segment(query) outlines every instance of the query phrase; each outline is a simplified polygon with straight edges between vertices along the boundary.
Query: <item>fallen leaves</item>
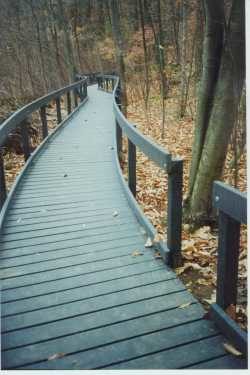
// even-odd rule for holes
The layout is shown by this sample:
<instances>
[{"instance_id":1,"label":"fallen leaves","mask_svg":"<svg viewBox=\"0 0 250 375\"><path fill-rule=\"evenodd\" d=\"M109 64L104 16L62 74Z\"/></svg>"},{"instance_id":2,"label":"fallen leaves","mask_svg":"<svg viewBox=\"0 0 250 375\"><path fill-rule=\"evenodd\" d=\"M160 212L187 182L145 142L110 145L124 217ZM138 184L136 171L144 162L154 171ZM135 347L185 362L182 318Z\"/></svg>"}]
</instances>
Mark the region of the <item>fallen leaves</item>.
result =
<instances>
[{"instance_id":1,"label":"fallen leaves","mask_svg":"<svg viewBox=\"0 0 250 375\"><path fill-rule=\"evenodd\" d=\"M214 289L209 299L204 299L205 302L210 305L216 302L216 292Z\"/></svg>"},{"instance_id":2,"label":"fallen leaves","mask_svg":"<svg viewBox=\"0 0 250 375\"><path fill-rule=\"evenodd\" d=\"M151 248L153 246L153 242L149 236L144 246L146 248Z\"/></svg>"},{"instance_id":3,"label":"fallen leaves","mask_svg":"<svg viewBox=\"0 0 250 375\"><path fill-rule=\"evenodd\" d=\"M190 306L192 302L187 302L189 303L180 304L182 305L178 306L178 308L182 309L186 308Z\"/></svg>"},{"instance_id":4,"label":"fallen leaves","mask_svg":"<svg viewBox=\"0 0 250 375\"><path fill-rule=\"evenodd\" d=\"M188 269L201 270L202 268L202 267L195 263L187 263L182 267L176 268L175 272L176 272L177 275L181 275L182 273Z\"/></svg>"},{"instance_id":5,"label":"fallen leaves","mask_svg":"<svg viewBox=\"0 0 250 375\"><path fill-rule=\"evenodd\" d=\"M57 359L61 358L65 356L65 353L61 353L63 352L59 353L56 353L48 357L48 361Z\"/></svg>"},{"instance_id":6,"label":"fallen leaves","mask_svg":"<svg viewBox=\"0 0 250 375\"><path fill-rule=\"evenodd\" d=\"M131 255L134 257L136 257L144 255L145 254L139 251L140 250L136 250L134 251L133 251Z\"/></svg>"},{"instance_id":7,"label":"fallen leaves","mask_svg":"<svg viewBox=\"0 0 250 375\"><path fill-rule=\"evenodd\" d=\"M209 240L213 238L216 238L211 234L211 230L209 226L204 226L200 228L193 233L193 237L195 238L199 238L203 240Z\"/></svg>"},{"instance_id":8,"label":"fallen leaves","mask_svg":"<svg viewBox=\"0 0 250 375\"><path fill-rule=\"evenodd\" d=\"M156 251L154 255L154 258L157 259L162 259L162 257L159 251Z\"/></svg>"},{"instance_id":9,"label":"fallen leaves","mask_svg":"<svg viewBox=\"0 0 250 375\"><path fill-rule=\"evenodd\" d=\"M227 352L233 355L238 357L243 355L240 351L235 348L232 344L227 343L223 343L223 346Z\"/></svg>"}]
</instances>

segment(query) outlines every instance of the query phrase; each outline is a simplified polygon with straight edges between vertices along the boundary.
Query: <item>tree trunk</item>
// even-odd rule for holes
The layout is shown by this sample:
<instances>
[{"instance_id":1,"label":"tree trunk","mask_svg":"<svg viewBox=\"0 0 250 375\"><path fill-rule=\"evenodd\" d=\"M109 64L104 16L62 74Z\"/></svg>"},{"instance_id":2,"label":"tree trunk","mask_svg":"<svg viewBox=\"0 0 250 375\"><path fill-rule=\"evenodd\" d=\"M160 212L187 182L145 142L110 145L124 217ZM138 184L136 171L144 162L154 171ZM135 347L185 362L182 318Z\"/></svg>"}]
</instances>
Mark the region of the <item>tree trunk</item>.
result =
<instances>
[{"instance_id":1,"label":"tree trunk","mask_svg":"<svg viewBox=\"0 0 250 375\"><path fill-rule=\"evenodd\" d=\"M46 69L45 64L43 47L42 46L41 33L39 21L36 13L33 1L35 0L30 0L29 3L31 9L32 15L36 30L36 34L38 46L39 53L40 57L41 65L42 78L44 89L44 93L48 92L49 87L48 85L46 73ZM39 12L39 7L38 10Z\"/></svg>"},{"instance_id":2,"label":"tree trunk","mask_svg":"<svg viewBox=\"0 0 250 375\"><path fill-rule=\"evenodd\" d=\"M219 62L217 58L221 41L212 47L212 41L209 36L214 37L214 28L216 28L216 35L221 35L221 26L216 22L208 35L208 29L206 32L206 38L205 46L207 47L204 53L207 62L204 68L203 74L206 79L204 82L207 88L207 93L203 91L198 116L200 116L200 123L204 126L200 127L199 142L200 158L197 168L197 173L193 175L193 185L188 204L188 214L195 223L200 222L211 215L211 193L213 181L221 176L225 160L228 145L235 121L240 100L245 77L245 16L244 12L245 6L244 0L234 0L226 36L226 40L221 59L219 74L215 72ZM206 6L206 10L210 10L208 16L211 16L211 8L215 11L215 4L213 1L213 6L209 7L210 1L208 0ZM214 47L217 46L217 54L211 52ZM218 12L212 14L218 20ZM217 83L215 88L215 81L217 77ZM209 24L211 28L211 19Z\"/></svg>"},{"instance_id":3,"label":"tree trunk","mask_svg":"<svg viewBox=\"0 0 250 375\"><path fill-rule=\"evenodd\" d=\"M213 103L213 98L218 77L221 57L223 42L223 21L224 17L223 0L220 0L213 3L209 0L205 0L205 12L206 22L203 49L203 68L201 81L199 90L198 91L198 100L197 113L194 138L192 158L192 163L190 172L189 187L189 194L192 194L195 178L198 168L208 126L210 114Z\"/></svg>"},{"instance_id":4,"label":"tree trunk","mask_svg":"<svg viewBox=\"0 0 250 375\"><path fill-rule=\"evenodd\" d=\"M125 115L126 115L127 103L126 85L125 68L123 50L123 41L120 22L120 18L119 7L118 8L119 1L117 0L110 0L111 17L112 25L112 30L115 43L116 55L117 63L120 77L121 81L122 97L121 96L122 104L122 108Z\"/></svg>"},{"instance_id":5,"label":"tree trunk","mask_svg":"<svg viewBox=\"0 0 250 375\"><path fill-rule=\"evenodd\" d=\"M57 0L59 21L64 34L65 43L66 51L66 60L68 68L70 73L71 81L74 81L77 71L75 61L73 50L72 42L71 38L71 34L65 14L62 0Z\"/></svg>"},{"instance_id":6,"label":"tree trunk","mask_svg":"<svg viewBox=\"0 0 250 375\"><path fill-rule=\"evenodd\" d=\"M141 24L142 36L143 44L144 58L145 78L145 83L144 98L145 103L146 111L148 110L148 103L150 86L149 85L149 64L147 47L145 33L144 13L143 7L142 0L138 0L139 8L140 20Z\"/></svg>"},{"instance_id":7,"label":"tree trunk","mask_svg":"<svg viewBox=\"0 0 250 375\"><path fill-rule=\"evenodd\" d=\"M181 61L181 83L180 104L180 118L184 117L186 111L186 107L187 103L185 99L186 98L187 84L187 76L186 72L187 66L187 55L186 57L187 45L187 5L186 0L182 0L181 11L182 9L181 16L181 31L180 35L181 41L180 39Z\"/></svg>"}]
</instances>

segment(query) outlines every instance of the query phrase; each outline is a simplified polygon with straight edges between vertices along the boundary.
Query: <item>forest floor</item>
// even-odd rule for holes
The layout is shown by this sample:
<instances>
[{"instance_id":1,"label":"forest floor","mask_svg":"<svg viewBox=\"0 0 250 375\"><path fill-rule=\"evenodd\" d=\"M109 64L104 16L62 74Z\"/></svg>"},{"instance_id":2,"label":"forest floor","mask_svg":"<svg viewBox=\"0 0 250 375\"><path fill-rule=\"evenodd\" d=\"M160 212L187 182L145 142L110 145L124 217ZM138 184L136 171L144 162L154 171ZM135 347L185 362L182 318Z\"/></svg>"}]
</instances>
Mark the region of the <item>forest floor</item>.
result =
<instances>
[{"instance_id":1,"label":"forest floor","mask_svg":"<svg viewBox=\"0 0 250 375\"><path fill-rule=\"evenodd\" d=\"M173 89L165 103L166 107L165 132L164 138L161 137L162 114L160 98L152 95L148 105L148 111L146 112L143 100L139 100L136 92L136 88L130 87L129 94L129 103L127 114L130 121L135 124L141 132L168 150L172 155L181 157L184 161L184 200L187 195L189 172L191 160L194 126L194 116L196 104L194 100L189 102L186 116L180 119L179 114L179 104L177 87ZM184 265L175 271L187 287L200 301L206 309L216 300L216 271L218 234L216 229L209 226L204 226L193 232L188 224L184 223L182 233L182 250ZM163 240L166 236L167 180L168 176L138 150L137 173L137 199L144 212L157 229ZM245 227L241 229L241 244L239 266L238 306L230 306L228 312L245 330L247 326L247 231ZM246 154L243 154L238 163L238 182L237 187L242 191L246 191ZM233 151L229 149L222 179L226 183L233 185L234 181L234 170L230 166L234 157ZM124 145L125 151L128 146Z\"/></svg>"}]
</instances>

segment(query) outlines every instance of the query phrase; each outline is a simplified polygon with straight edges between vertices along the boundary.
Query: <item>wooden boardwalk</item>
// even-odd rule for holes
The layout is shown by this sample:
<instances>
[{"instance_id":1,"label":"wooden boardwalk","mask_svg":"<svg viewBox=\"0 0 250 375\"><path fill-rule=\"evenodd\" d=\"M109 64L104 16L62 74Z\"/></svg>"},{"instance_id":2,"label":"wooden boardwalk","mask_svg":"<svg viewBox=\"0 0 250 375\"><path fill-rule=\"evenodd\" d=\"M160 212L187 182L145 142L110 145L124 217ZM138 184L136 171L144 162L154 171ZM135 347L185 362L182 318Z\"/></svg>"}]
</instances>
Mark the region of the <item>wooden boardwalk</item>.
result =
<instances>
[{"instance_id":1,"label":"wooden boardwalk","mask_svg":"<svg viewBox=\"0 0 250 375\"><path fill-rule=\"evenodd\" d=\"M129 206L126 195L119 179L115 162L114 135L114 117L112 109L112 96L92 86L88 88L89 100L73 116L45 145L27 169L13 197L7 213L1 240L2 312L2 369L9 369L137 369L155 368L159 369L196 368L246 368L246 361L227 354L223 346L224 338L210 321L203 319L204 312L201 306L176 277L175 273L166 267L162 260L155 258L153 249L145 248L145 234Z\"/></svg>"}]
</instances>

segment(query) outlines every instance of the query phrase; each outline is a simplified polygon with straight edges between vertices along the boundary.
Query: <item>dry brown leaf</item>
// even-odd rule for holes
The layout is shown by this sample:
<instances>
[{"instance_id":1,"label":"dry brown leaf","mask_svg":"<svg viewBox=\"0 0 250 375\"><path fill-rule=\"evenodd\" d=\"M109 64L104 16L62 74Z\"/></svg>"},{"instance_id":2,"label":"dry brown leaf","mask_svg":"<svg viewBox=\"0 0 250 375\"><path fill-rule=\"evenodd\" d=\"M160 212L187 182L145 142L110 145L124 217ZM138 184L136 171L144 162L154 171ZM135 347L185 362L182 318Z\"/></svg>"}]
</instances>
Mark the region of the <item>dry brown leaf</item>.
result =
<instances>
[{"instance_id":1,"label":"dry brown leaf","mask_svg":"<svg viewBox=\"0 0 250 375\"><path fill-rule=\"evenodd\" d=\"M182 309L187 307L191 305L191 302L187 302L189 303L182 304L179 306L177 307L180 308Z\"/></svg>"},{"instance_id":2,"label":"dry brown leaf","mask_svg":"<svg viewBox=\"0 0 250 375\"><path fill-rule=\"evenodd\" d=\"M53 360L64 357L65 355L65 353L59 352L60 353L56 353L48 357L49 362L51 360Z\"/></svg>"},{"instance_id":3,"label":"dry brown leaf","mask_svg":"<svg viewBox=\"0 0 250 375\"><path fill-rule=\"evenodd\" d=\"M203 279L198 279L196 282L200 285L202 285L207 286L211 284L211 283Z\"/></svg>"},{"instance_id":4,"label":"dry brown leaf","mask_svg":"<svg viewBox=\"0 0 250 375\"><path fill-rule=\"evenodd\" d=\"M212 235L210 229L210 227L208 226L204 226L200 228L194 232L193 237L199 238L203 240L208 240L214 237Z\"/></svg>"},{"instance_id":5,"label":"dry brown leaf","mask_svg":"<svg viewBox=\"0 0 250 375\"><path fill-rule=\"evenodd\" d=\"M150 237L149 236L144 246L145 248L149 248L153 246L153 243Z\"/></svg>"},{"instance_id":6,"label":"dry brown leaf","mask_svg":"<svg viewBox=\"0 0 250 375\"><path fill-rule=\"evenodd\" d=\"M140 256L144 255L145 254L139 251L140 250L135 250L132 254L133 257Z\"/></svg>"},{"instance_id":7,"label":"dry brown leaf","mask_svg":"<svg viewBox=\"0 0 250 375\"><path fill-rule=\"evenodd\" d=\"M184 272L185 268L184 267L180 267L175 269L175 273L178 275L180 275Z\"/></svg>"},{"instance_id":8,"label":"dry brown leaf","mask_svg":"<svg viewBox=\"0 0 250 375\"><path fill-rule=\"evenodd\" d=\"M231 354L235 356L242 356L242 353L235 348L232 344L227 343L223 343L223 345L226 351Z\"/></svg>"},{"instance_id":9,"label":"dry brown leaf","mask_svg":"<svg viewBox=\"0 0 250 375\"><path fill-rule=\"evenodd\" d=\"M210 298L211 299L203 299L203 301L204 301L210 305L211 304L215 303L216 301L216 291L214 290L211 295Z\"/></svg>"},{"instance_id":10,"label":"dry brown leaf","mask_svg":"<svg viewBox=\"0 0 250 375\"><path fill-rule=\"evenodd\" d=\"M159 243L161 240L161 235L160 237L159 233L157 233L154 238L153 241L153 243Z\"/></svg>"},{"instance_id":11,"label":"dry brown leaf","mask_svg":"<svg viewBox=\"0 0 250 375\"><path fill-rule=\"evenodd\" d=\"M183 240L182 243L182 250L184 250L193 249L194 247L195 241L192 239L188 239L190 240Z\"/></svg>"}]
</instances>

